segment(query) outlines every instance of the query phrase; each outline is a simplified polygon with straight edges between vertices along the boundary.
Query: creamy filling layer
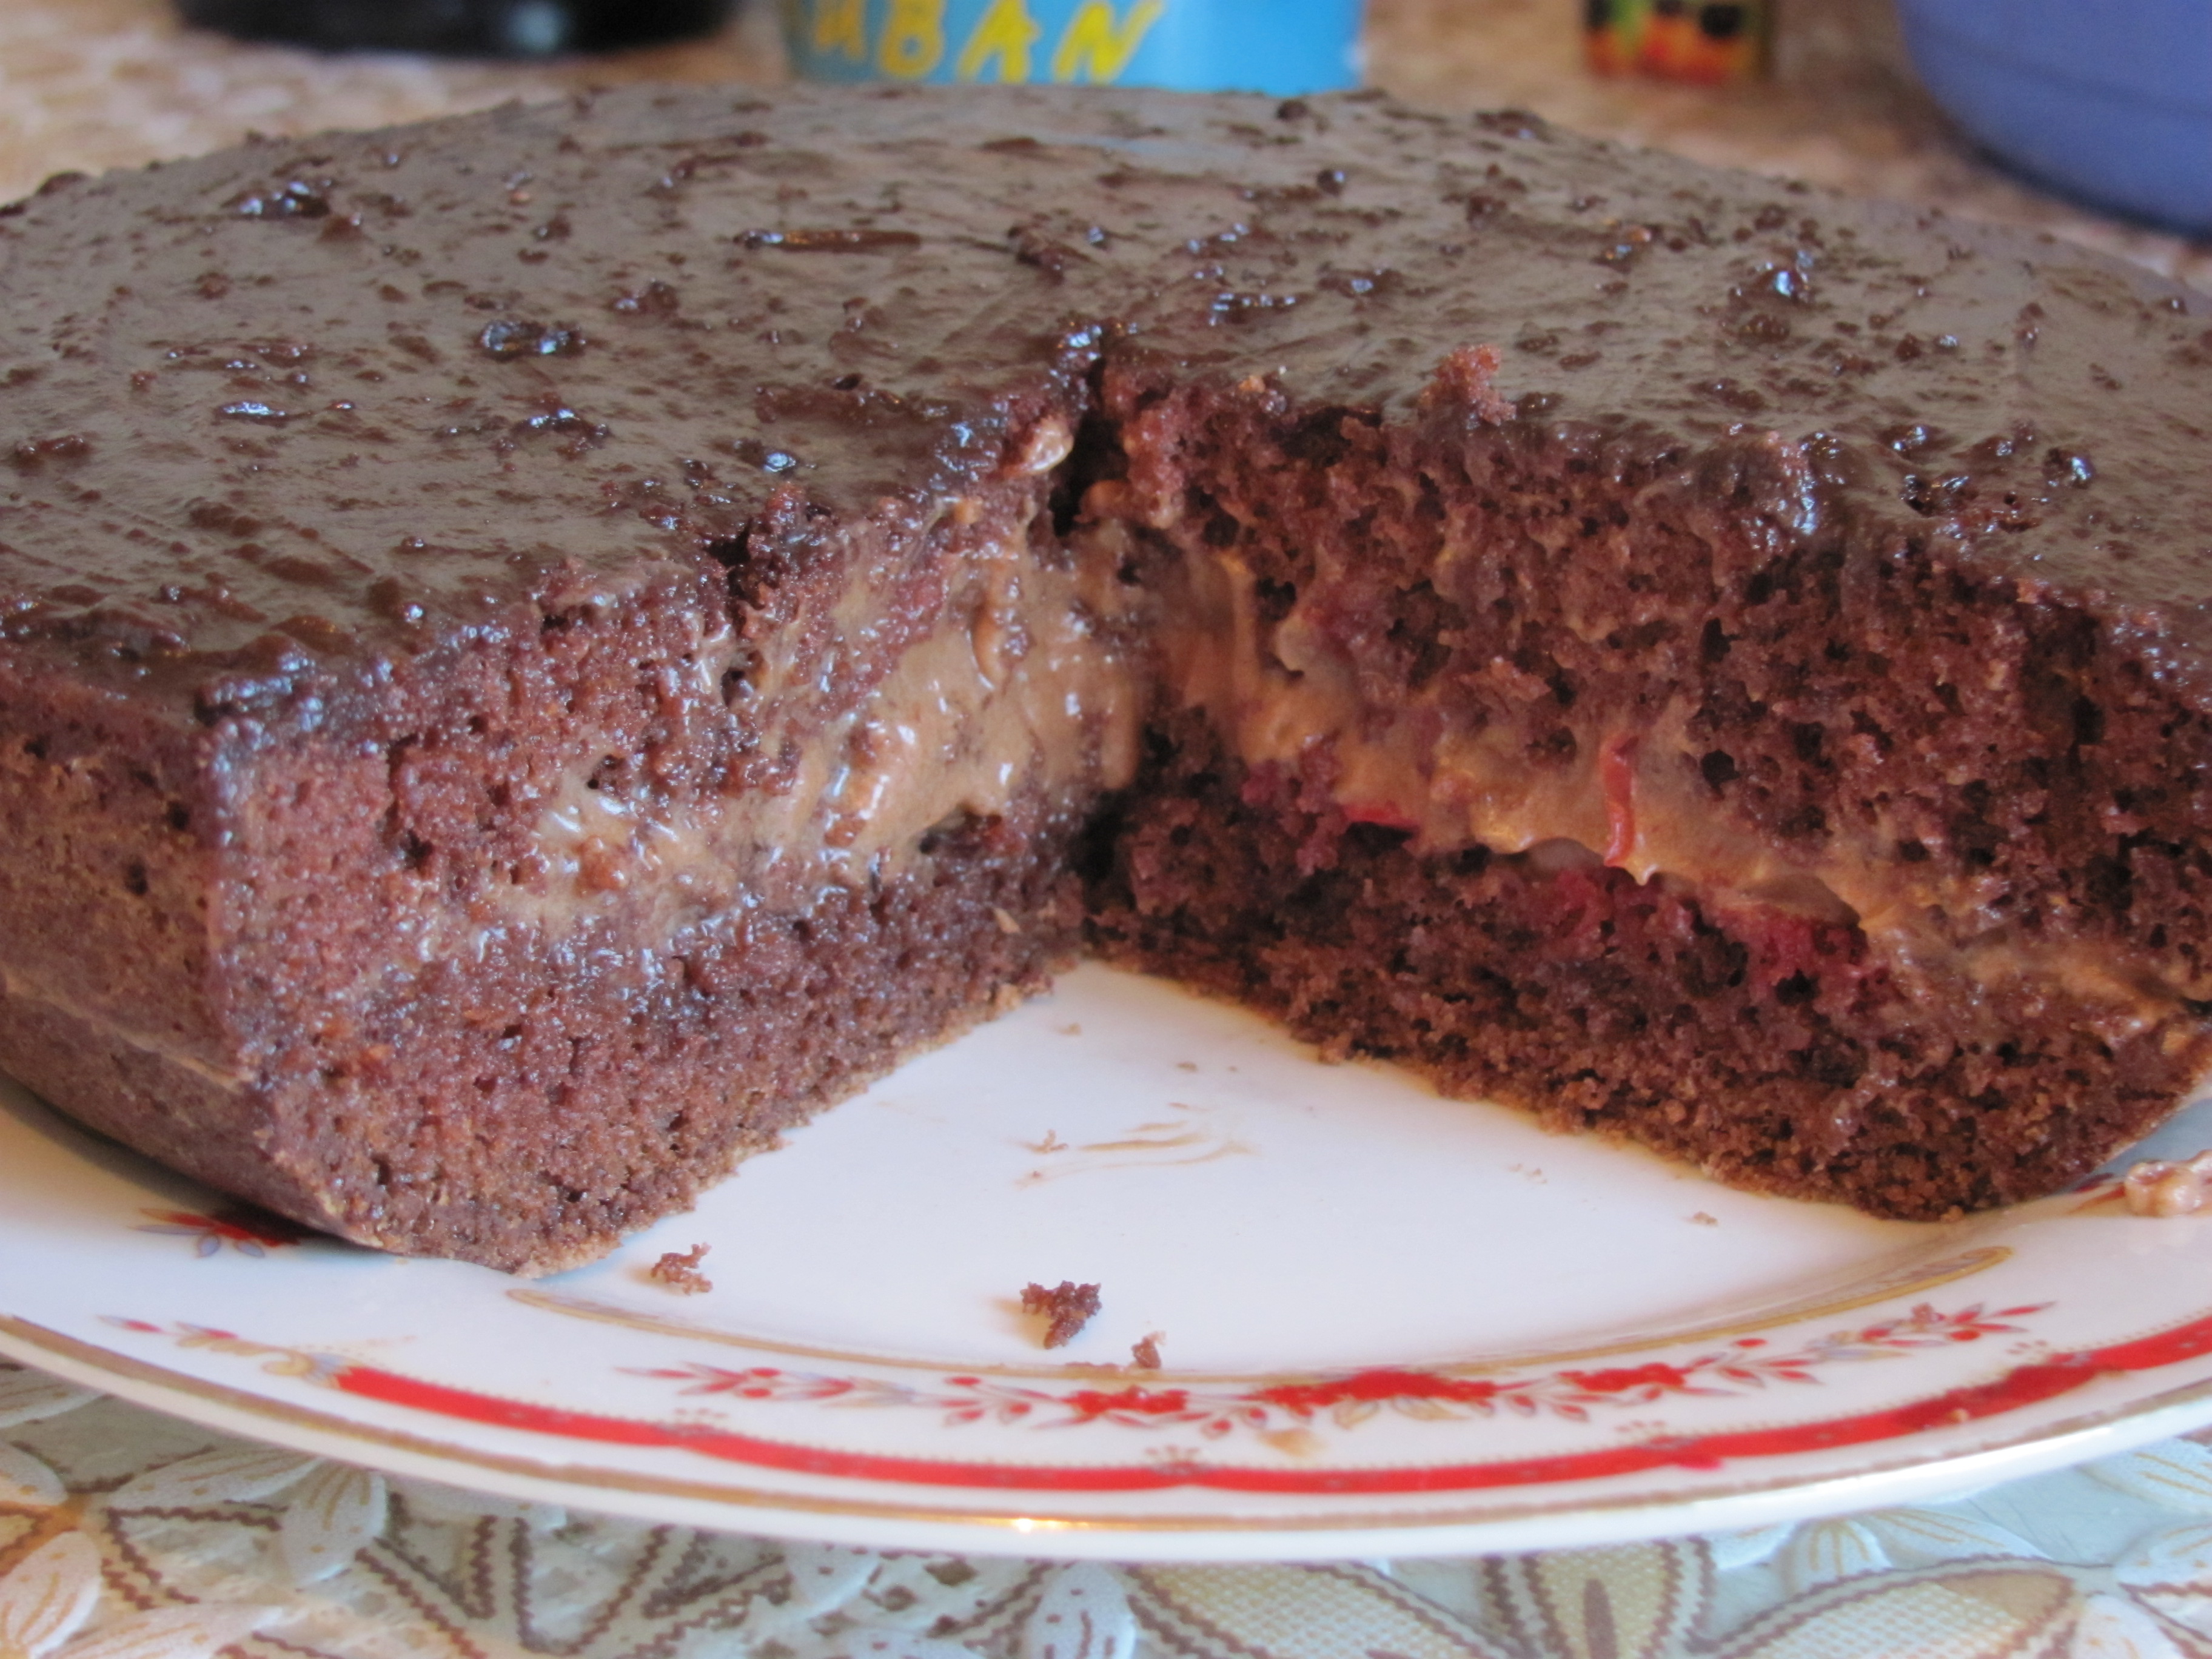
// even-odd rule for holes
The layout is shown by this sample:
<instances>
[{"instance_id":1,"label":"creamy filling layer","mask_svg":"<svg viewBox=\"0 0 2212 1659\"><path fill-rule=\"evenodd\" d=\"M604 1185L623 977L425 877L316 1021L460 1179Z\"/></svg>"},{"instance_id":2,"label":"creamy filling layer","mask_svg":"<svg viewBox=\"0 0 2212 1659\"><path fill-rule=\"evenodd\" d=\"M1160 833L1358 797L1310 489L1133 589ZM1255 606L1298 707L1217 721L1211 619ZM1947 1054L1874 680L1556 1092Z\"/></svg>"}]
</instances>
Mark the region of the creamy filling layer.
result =
<instances>
[{"instance_id":1,"label":"creamy filling layer","mask_svg":"<svg viewBox=\"0 0 2212 1659\"><path fill-rule=\"evenodd\" d=\"M1334 763L1333 798L1348 818L1405 830L1419 854L1480 846L1535 864L1597 860L1645 882L1681 883L1710 910L1774 908L1863 931L1895 970L1953 997L2056 993L2113 1041L2171 1022L2185 1000L2203 994L2169 963L2030 937L1996 916L1970 877L1890 857L1882 838L1836 835L1814 852L1790 849L1728 818L1701 779L1687 702L1669 702L1634 729L1580 722L1571 755L1532 756L1519 721L1474 729L1446 711L1438 684L1376 704L1363 694L1353 665L1297 605L1269 621L1247 564L1178 524L1162 526L1180 550L1143 594L1119 578L1138 551L1127 525L1103 515L1060 546L1035 544L1026 527L969 538L939 615L877 682L825 717L814 664L752 655L727 624L698 640L680 696L714 708L726 673L750 662L750 700L729 717L751 722L757 753L788 757L754 787L678 798L608 786L597 761L583 761L539 808L530 878L497 890L468 922L434 922L416 932L417 961L468 955L510 928L566 939L612 921L633 943L656 947L689 927L742 908L805 914L834 894L864 890L909 867L933 831L1041 797L1084 805L1134 778L1144 718L1158 705L1202 711L1247 767L1295 766L1319 747ZM877 583L861 569L830 605L832 635L851 639L878 626ZM1068 453L1066 428L1048 424L1018 470L1042 475ZM937 530L958 535L985 521L989 507L974 496L939 503ZM1502 698L1534 700L1549 689L1502 661L1491 665ZM1093 492L1093 507L1113 503L1110 484ZM1148 643L1127 646L1133 615Z\"/></svg>"},{"instance_id":2,"label":"creamy filling layer","mask_svg":"<svg viewBox=\"0 0 2212 1659\"><path fill-rule=\"evenodd\" d=\"M1042 799L1084 806L1134 777L1143 698L1140 676L1082 596L1098 588L1097 573L1052 562L1018 532L990 539L963 561L937 624L909 645L878 683L825 720L817 690L785 664L758 665L745 706L734 715L754 723L756 751L789 761L765 769L765 781L732 794L672 799L605 787L595 764L580 764L542 808L534 836L537 873L502 897L503 921L565 934L594 917L620 913L641 936L657 939L741 904L805 912L836 890L857 890L902 872L935 829L1005 814L1019 800ZM694 654L696 696L709 695L744 653L727 630L702 641ZM873 623L874 586L857 576L835 605L841 636ZM943 510L956 520L971 508L956 499Z\"/></svg>"},{"instance_id":3,"label":"creamy filling layer","mask_svg":"<svg viewBox=\"0 0 2212 1659\"><path fill-rule=\"evenodd\" d=\"M1182 554L1167 580L1158 636L1168 696L1177 708L1201 709L1246 766L1293 765L1322 745L1335 768L1332 799L1349 819L1407 831L1416 852L1443 853L1478 844L1507 855L1575 844L1642 882L1680 881L1711 908L1769 907L1861 929L1905 975L1969 994L2050 988L2088 1011L2091 1025L2109 1041L2135 1036L2167 1019L2201 989L2185 983L2171 964L2131 958L2102 946L2031 939L1985 910L1987 896L1951 872L1904 862L1838 835L1816 853L1800 855L1729 819L1711 800L1687 729L1692 707L1677 699L1637 728L1579 729L1571 756L1533 758L1517 722L1470 731L1445 714L1437 684L1377 706L1362 693L1353 666L1296 605L1278 622L1265 620L1251 570L1237 556L1171 531ZM1509 696L1525 676L1502 661L1492 665ZM1093 533L1127 550L1126 531L1107 525Z\"/></svg>"}]
</instances>

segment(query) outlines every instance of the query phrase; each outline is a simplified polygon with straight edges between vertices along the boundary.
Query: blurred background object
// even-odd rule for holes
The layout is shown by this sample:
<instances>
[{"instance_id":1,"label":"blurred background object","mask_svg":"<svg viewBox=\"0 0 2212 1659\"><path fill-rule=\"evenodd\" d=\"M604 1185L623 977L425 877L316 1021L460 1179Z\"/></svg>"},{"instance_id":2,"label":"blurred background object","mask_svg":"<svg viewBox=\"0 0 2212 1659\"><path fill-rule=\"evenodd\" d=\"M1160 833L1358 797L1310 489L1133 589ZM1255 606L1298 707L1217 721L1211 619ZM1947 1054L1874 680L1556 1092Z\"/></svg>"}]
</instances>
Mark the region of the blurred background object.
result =
<instances>
[{"instance_id":1,"label":"blurred background object","mask_svg":"<svg viewBox=\"0 0 2212 1659\"><path fill-rule=\"evenodd\" d=\"M2201 234L2212 233L2212 0L1899 0L1905 38L1929 89L1968 135L2033 177L2094 203Z\"/></svg>"},{"instance_id":2,"label":"blurred background object","mask_svg":"<svg viewBox=\"0 0 2212 1659\"><path fill-rule=\"evenodd\" d=\"M787 49L801 77L836 82L1036 82L1140 85L1190 90L1239 89L1283 95L1349 88L1358 82L1359 0L789 0L786 9Z\"/></svg>"},{"instance_id":3,"label":"blurred background object","mask_svg":"<svg viewBox=\"0 0 2212 1659\"><path fill-rule=\"evenodd\" d=\"M1640 75L1594 76L1586 67L1586 0L1367 0L1364 27L1366 80L1420 106L1448 113L1513 106L1589 133L1869 195L1936 205L1963 216L2008 222L2082 241L2212 289L2212 235L2199 240L2095 212L1998 167L1947 117L1921 83L1905 49L1894 0L1767 0L1774 22L1767 75L1750 81L1697 87ZM713 34L610 52L506 59L383 52L327 53L239 39L184 23L175 0L0 0L0 202L27 193L51 173L129 165L231 144L249 127L274 135L378 125L641 80L773 83L789 76L779 0L744 0ZM2106 18L2123 0L2077 0L2083 12ZM1032 47L1031 71L1049 60L1057 41ZM2182 9L2203 14L2212 0L2182 0ZM1267 17L1274 0L1243 0ZM1116 18L1130 17L1129 0L1115 0ZM1994 11L2005 0L1971 0ZM872 15L890 0L866 0Z\"/></svg>"},{"instance_id":4,"label":"blurred background object","mask_svg":"<svg viewBox=\"0 0 2212 1659\"><path fill-rule=\"evenodd\" d=\"M1802 179L1846 192L1927 204L1966 217L2015 224L2081 241L2212 290L2212 235L2192 236L2113 217L2027 181L1962 131L1923 86L1905 46L1897 0L1769 0L1772 20L1769 74L1751 81L1697 87L1640 75L1593 75L1587 62L1587 0L1370 0L1366 46L1370 80L1399 95L1440 111L1511 105L1584 132L1672 151L1702 161ZM2094 21L2113 15L2128 0L2053 0ZM2212 16L2212 0L2176 0L2180 10ZM1962 0L1962 8L2004 10L2008 0Z\"/></svg>"},{"instance_id":5,"label":"blurred background object","mask_svg":"<svg viewBox=\"0 0 2212 1659\"><path fill-rule=\"evenodd\" d=\"M185 21L250 40L278 41L325 50L404 51L452 55L527 58L599 52L709 34L726 20L732 0L177 0Z\"/></svg>"},{"instance_id":6,"label":"blurred background object","mask_svg":"<svg viewBox=\"0 0 2212 1659\"><path fill-rule=\"evenodd\" d=\"M1601 74L1640 73L1664 79L1711 85L1750 80L1765 72L1771 39L1771 0L1585 0L1586 54L1591 68Z\"/></svg>"}]
</instances>

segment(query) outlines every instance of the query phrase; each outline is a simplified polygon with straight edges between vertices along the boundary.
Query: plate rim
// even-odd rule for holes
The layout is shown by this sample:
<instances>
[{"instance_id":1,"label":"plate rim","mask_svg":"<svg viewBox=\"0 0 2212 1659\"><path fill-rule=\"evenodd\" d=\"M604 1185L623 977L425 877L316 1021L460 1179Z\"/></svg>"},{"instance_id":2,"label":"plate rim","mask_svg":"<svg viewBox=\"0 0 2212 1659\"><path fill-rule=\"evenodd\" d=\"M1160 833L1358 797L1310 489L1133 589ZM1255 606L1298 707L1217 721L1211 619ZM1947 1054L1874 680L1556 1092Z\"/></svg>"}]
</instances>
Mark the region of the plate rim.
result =
<instances>
[{"instance_id":1,"label":"plate rim","mask_svg":"<svg viewBox=\"0 0 2212 1659\"><path fill-rule=\"evenodd\" d=\"M1898 1455L1826 1474L1742 1480L1723 1492L1624 1494L1478 1504L1457 1514L1270 1516L1230 1525L1218 1517L1079 1516L976 1513L971 1505L814 1496L707 1481L672 1480L454 1444L358 1421L160 1364L0 1311L0 1354L116 1397L222 1432L428 1482L629 1518L870 1548L1136 1562L1243 1562L1443 1557L1601 1546L1806 1520L1948 1497L2130 1449L2212 1423L2212 1373L2105 1410L2080 1413L1946 1455Z\"/></svg>"}]
</instances>

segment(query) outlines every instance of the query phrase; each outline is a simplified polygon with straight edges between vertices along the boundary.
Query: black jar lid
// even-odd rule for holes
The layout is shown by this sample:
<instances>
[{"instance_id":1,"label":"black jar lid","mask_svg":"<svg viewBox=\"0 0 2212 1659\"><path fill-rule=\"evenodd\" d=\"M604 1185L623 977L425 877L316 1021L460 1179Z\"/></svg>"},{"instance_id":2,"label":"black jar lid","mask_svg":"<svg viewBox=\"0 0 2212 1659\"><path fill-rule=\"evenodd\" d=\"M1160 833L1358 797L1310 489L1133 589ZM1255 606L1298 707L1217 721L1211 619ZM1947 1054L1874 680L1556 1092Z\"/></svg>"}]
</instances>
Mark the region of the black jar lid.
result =
<instances>
[{"instance_id":1,"label":"black jar lid","mask_svg":"<svg viewBox=\"0 0 2212 1659\"><path fill-rule=\"evenodd\" d=\"M247 40L281 42L334 51L358 49L417 52L451 55L531 58L605 51L707 33L721 26L732 0L176 0L185 21Z\"/></svg>"}]
</instances>

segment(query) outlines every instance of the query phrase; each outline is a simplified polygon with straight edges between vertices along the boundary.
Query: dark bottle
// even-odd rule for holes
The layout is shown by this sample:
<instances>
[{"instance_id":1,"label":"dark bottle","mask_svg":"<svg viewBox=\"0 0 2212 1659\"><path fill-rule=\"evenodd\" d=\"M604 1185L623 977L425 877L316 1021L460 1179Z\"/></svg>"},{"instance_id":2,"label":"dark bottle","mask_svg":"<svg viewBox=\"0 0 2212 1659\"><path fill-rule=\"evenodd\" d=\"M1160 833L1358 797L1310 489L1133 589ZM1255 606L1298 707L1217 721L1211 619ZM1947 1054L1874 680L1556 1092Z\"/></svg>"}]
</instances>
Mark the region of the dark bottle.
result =
<instances>
[{"instance_id":1,"label":"dark bottle","mask_svg":"<svg viewBox=\"0 0 2212 1659\"><path fill-rule=\"evenodd\" d=\"M459 55L528 58L602 51L668 40L712 32L726 18L732 0L177 0L185 21L247 40L282 42L328 50L371 49Z\"/></svg>"}]
</instances>

